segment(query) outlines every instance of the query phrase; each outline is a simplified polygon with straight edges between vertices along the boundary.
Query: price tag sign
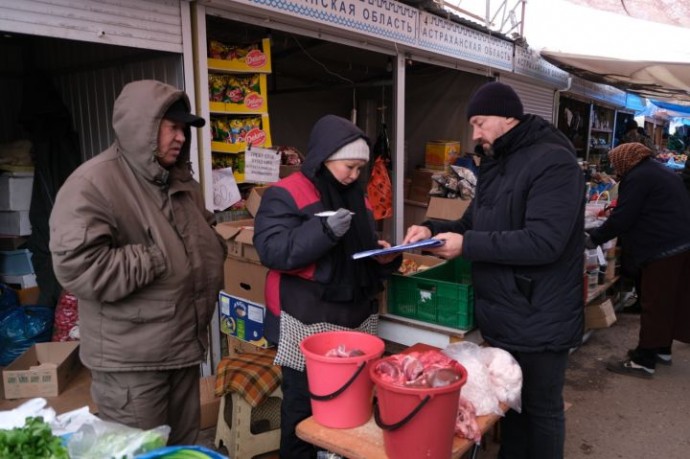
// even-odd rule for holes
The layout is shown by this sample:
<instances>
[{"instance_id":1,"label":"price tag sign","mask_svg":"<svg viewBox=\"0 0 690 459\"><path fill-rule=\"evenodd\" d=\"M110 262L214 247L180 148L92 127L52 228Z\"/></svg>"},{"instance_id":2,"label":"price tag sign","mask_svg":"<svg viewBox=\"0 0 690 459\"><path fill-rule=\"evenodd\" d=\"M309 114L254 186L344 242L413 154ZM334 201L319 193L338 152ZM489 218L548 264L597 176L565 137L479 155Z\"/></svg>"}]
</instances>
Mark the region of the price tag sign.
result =
<instances>
[{"instance_id":1,"label":"price tag sign","mask_svg":"<svg viewBox=\"0 0 690 459\"><path fill-rule=\"evenodd\" d=\"M270 149L256 147L252 147L245 152L245 181L256 183L271 183L279 180L279 176L281 155L278 151Z\"/></svg>"},{"instance_id":2,"label":"price tag sign","mask_svg":"<svg viewBox=\"0 0 690 459\"><path fill-rule=\"evenodd\" d=\"M232 168L223 168L223 169L212 170L213 188L213 209L219 211L225 210L233 204L237 202L241 199L241 195L235 179Z\"/></svg>"}]
</instances>

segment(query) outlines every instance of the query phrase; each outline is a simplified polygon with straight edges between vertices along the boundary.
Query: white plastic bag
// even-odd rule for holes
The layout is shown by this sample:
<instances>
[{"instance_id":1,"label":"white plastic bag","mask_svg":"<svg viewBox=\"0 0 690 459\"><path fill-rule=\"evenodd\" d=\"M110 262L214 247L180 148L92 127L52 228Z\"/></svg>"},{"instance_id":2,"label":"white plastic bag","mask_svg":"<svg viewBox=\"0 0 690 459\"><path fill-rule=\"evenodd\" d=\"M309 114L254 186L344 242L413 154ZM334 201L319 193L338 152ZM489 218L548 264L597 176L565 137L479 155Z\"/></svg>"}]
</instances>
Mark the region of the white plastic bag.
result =
<instances>
[{"instance_id":1,"label":"white plastic bag","mask_svg":"<svg viewBox=\"0 0 690 459\"><path fill-rule=\"evenodd\" d=\"M519 365L508 351L492 347L482 347L470 342L460 342L451 344L444 349L445 354L461 363L466 368L468 375L467 382L460 392L463 396L474 404L478 415L495 414L504 415L499 403L504 403L517 412L521 412L522 371Z\"/></svg>"},{"instance_id":2,"label":"white plastic bag","mask_svg":"<svg viewBox=\"0 0 690 459\"><path fill-rule=\"evenodd\" d=\"M145 431L116 423L103 421L97 419L93 422L82 425L68 440L67 447L71 459L133 459L136 455L157 449L165 446L171 429L166 425L159 426L153 429Z\"/></svg>"},{"instance_id":3,"label":"white plastic bag","mask_svg":"<svg viewBox=\"0 0 690 459\"><path fill-rule=\"evenodd\" d=\"M475 406L477 416L481 416L489 414L503 414L496 396L492 389L489 377L489 373L480 356L481 348L476 344L469 342L461 342L451 344L443 350L445 354L457 361L464 366L467 371L467 380L461 391L461 395Z\"/></svg>"}]
</instances>

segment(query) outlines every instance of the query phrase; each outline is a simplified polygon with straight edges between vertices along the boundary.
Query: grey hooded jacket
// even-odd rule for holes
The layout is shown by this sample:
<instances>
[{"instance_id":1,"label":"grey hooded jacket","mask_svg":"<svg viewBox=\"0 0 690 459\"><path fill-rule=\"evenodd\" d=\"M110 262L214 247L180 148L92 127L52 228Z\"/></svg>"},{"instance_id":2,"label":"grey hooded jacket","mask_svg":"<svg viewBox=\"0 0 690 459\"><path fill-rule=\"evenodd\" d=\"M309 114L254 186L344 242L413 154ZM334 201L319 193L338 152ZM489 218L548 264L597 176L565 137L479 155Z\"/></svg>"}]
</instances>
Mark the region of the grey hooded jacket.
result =
<instances>
[{"instance_id":1,"label":"grey hooded jacket","mask_svg":"<svg viewBox=\"0 0 690 459\"><path fill-rule=\"evenodd\" d=\"M160 82L147 80L130 83L122 91L114 104L113 123L116 140L111 147L80 166L68 179L59 192L50 219L51 236L50 245L56 275L61 284L78 298L81 342L81 359L87 367L102 371L130 371L180 368L203 362L207 345L207 331L223 276L222 272L226 249L212 227L212 214L205 210L198 183L193 179L189 166L189 135L176 164L168 171L156 162L158 130L162 116L172 103L182 98L189 107L188 97L182 91Z\"/></svg>"}]
</instances>

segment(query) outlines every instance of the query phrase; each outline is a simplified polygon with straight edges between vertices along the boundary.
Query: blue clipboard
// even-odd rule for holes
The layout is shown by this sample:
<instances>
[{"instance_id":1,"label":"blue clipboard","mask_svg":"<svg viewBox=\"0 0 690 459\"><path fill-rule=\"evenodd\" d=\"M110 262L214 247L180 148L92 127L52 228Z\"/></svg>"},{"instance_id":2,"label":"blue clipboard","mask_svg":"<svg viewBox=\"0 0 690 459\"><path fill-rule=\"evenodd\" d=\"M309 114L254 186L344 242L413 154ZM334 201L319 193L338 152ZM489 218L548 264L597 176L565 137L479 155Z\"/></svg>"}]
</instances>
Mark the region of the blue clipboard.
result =
<instances>
[{"instance_id":1,"label":"blue clipboard","mask_svg":"<svg viewBox=\"0 0 690 459\"><path fill-rule=\"evenodd\" d=\"M412 243L393 246L389 248L375 249L354 253L351 259L356 260L368 257L400 252L413 249L437 247L443 245L445 241L438 239L426 239Z\"/></svg>"}]
</instances>

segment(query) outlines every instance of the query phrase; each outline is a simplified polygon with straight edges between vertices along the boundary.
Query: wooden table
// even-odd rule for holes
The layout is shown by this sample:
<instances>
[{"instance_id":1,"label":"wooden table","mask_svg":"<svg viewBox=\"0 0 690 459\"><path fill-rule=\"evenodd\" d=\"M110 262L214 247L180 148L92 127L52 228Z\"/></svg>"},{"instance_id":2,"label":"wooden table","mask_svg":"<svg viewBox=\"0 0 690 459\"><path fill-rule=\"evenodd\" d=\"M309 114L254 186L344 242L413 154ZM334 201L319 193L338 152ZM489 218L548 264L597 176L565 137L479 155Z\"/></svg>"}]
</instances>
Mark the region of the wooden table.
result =
<instances>
[{"instance_id":1,"label":"wooden table","mask_svg":"<svg viewBox=\"0 0 690 459\"><path fill-rule=\"evenodd\" d=\"M389 459L384 450L383 435L382 430L377 426L372 416L366 424L355 428L347 429L337 429L325 427L316 422L314 418L310 417L299 423L296 429L297 436L307 442L350 459ZM476 444L470 440L455 436L452 448L452 459L458 459L470 450ZM486 433L501 417L496 414L477 417L482 434Z\"/></svg>"},{"instance_id":2,"label":"wooden table","mask_svg":"<svg viewBox=\"0 0 690 459\"><path fill-rule=\"evenodd\" d=\"M384 449L382 429L377 426L372 416L367 423L359 427L348 429L339 429L322 426L312 416L299 423L296 428L296 433L298 437L307 442L350 459L388 459ZM452 459L458 459L473 448L476 444L470 440L461 438L456 435L453 440L452 453ZM478 417L477 420L482 436L497 423L501 416L493 414ZM402 352L416 351L420 352L437 348L419 342ZM505 404L501 404L501 408L505 414L508 408Z\"/></svg>"}]
</instances>

